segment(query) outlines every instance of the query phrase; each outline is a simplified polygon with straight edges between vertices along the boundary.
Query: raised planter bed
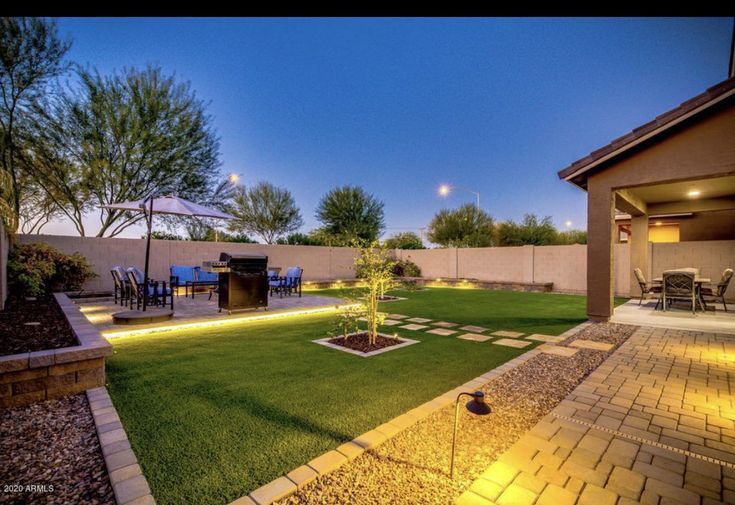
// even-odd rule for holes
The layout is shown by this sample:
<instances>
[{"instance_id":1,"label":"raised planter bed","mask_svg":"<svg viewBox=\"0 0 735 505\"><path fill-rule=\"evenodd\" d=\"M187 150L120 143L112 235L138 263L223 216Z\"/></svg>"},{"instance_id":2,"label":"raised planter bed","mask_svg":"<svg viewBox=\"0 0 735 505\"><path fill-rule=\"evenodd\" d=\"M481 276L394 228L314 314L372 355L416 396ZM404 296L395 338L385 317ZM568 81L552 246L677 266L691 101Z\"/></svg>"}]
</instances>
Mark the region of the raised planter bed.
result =
<instances>
[{"instance_id":1,"label":"raised planter bed","mask_svg":"<svg viewBox=\"0 0 735 505\"><path fill-rule=\"evenodd\" d=\"M399 349L414 344L419 343L419 341L401 337L396 337L384 334L378 334L378 346L367 348L366 336L367 332L361 331L354 334L350 334L346 341L341 337L330 337L312 341L313 342L327 347L363 357L368 357Z\"/></svg>"},{"instance_id":2,"label":"raised planter bed","mask_svg":"<svg viewBox=\"0 0 735 505\"><path fill-rule=\"evenodd\" d=\"M104 357L112 354L112 346L86 318L68 296L62 293L55 293L54 296L69 324L79 344L66 347L25 352L0 357L0 408L14 407L85 391L85 390L105 385L105 366Z\"/></svg>"},{"instance_id":3,"label":"raised planter bed","mask_svg":"<svg viewBox=\"0 0 735 505\"><path fill-rule=\"evenodd\" d=\"M552 292L553 288L553 282L537 283L529 283L502 281L483 281L471 278L438 278L434 279L426 278L401 278L407 281L413 281L419 286L440 287L476 288L483 289L530 292Z\"/></svg>"}]
</instances>

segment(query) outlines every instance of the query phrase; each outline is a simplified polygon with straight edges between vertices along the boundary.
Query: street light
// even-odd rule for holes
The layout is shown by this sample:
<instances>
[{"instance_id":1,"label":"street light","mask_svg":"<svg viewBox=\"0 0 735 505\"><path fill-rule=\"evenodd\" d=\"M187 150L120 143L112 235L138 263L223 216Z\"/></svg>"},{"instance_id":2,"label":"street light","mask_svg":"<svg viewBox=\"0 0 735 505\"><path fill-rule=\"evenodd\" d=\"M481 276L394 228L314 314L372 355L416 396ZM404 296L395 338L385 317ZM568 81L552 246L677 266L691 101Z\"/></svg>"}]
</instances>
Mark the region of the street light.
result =
<instances>
[{"instance_id":1,"label":"street light","mask_svg":"<svg viewBox=\"0 0 735 505\"><path fill-rule=\"evenodd\" d=\"M483 416L490 414L492 411L490 406L486 403L484 393L480 391L476 391L472 393L463 392L458 395L456 400L454 426L451 457L450 464L450 478L453 479L454 471L454 464L459 415L459 401L462 396L470 396L472 399L465 404L466 409L470 412L476 415Z\"/></svg>"},{"instance_id":2,"label":"street light","mask_svg":"<svg viewBox=\"0 0 735 505\"><path fill-rule=\"evenodd\" d=\"M480 193L461 186L443 184L439 186L438 192L441 197L446 197L450 194L453 189L459 189L474 195L476 198L476 205L479 210L480 208Z\"/></svg>"}]
</instances>

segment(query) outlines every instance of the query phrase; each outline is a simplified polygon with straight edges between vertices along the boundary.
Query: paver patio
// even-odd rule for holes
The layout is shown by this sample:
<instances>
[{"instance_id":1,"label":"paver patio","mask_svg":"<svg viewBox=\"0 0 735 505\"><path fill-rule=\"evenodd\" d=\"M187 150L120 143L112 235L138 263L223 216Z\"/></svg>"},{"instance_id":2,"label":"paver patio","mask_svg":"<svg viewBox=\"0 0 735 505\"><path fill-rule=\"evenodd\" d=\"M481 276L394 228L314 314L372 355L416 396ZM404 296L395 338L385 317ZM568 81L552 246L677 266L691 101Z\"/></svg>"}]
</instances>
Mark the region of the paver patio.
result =
<instances>
[{"instance_id":1,"label":"paver patio","mask_svg":"<svg viewBox=\"0 0 735 505\"><path fill-rule=\"evenodd\" d=\"M735 340L724 334L642 327L553 410L506 452L456 501L460 504L481 504L514 502L600 504L610 503L693 504L735 503L735 410L731 388L735 380Z\"/></svg>"},{"instance_id":2,"label":"paver patio","mask_svg":"<svg viewBox=\"0 0 735 505\"><path fill-rule=\"evenodd\" d=\"M130 309L116 304L111 300L91 302L79 301L80 310L97 329L109 337L114 337L114 332L135 329L151 328L169 326L173 324L235 319L306 309L315 309L321 307L333 307L345 302L341 299L332 297L312 295L300 297L294 296L279 297L275 296L269 297L268 304L268 310L263 309L239 311L229 314L225 312L219 312L217 293L209 300L207 294L198 294L194 299L181 296L175 297L174 304L174 316L172 320L154 324L129 326L125 325L117 325L112 322L112 314ZM156 311L156 307L152 307L147 310Z\"/></svg>"}]
</instances>

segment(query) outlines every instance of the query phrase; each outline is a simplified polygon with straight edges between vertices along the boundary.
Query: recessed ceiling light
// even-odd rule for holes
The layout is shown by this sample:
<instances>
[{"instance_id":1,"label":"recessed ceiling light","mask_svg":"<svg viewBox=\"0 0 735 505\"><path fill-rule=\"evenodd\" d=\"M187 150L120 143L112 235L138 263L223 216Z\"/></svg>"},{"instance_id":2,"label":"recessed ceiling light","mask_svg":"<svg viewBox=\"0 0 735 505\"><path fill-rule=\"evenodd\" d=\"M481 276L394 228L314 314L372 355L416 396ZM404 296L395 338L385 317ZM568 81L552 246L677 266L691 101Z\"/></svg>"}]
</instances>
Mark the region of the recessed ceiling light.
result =
<instances>
[{"instance_id":1,"label":"recessed ceiling light","mask_svg":"<svg viewBox=\"0 0 735 505\"><path fill-rule=\"evenodd\" d=\"M654 223L656 224L654 225L658 226L662 226L663 223L660 221L658 221Z\"/></svg>"},{"instance_id":2,"label":"recessed ceiling light","mask_svg":"<svg viewBox=\"0 0 735 505\"><path fill-rule=\"evenodd\" d=\"M687 192L687 196L692 197L696 197L700 196L701 192L702 191L696 190L691 190Z\"/></svg>"}]
</instances>

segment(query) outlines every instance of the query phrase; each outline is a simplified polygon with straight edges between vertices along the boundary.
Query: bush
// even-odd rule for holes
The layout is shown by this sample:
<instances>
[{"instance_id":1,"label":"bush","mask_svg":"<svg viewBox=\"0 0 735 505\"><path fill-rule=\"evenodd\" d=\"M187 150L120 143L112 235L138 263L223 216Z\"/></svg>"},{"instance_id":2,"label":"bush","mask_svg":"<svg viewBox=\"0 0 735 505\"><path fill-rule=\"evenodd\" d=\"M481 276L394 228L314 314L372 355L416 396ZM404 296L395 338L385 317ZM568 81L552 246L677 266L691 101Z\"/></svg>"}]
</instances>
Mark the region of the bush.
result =
<instances>
[{"instance_id":1,"label":"bush","mask_svg":"<svg viewBox=\"0 0 735 505\"><path fill-rule=\"evenodd\" d=\"M396 262L393 267L393 272L395 276L400 277L421 277L421 272L420 268L416 264L411 261L406 259L407 260L401 260Z\"/></svg>"},{"instance_id":2,"label":"bush","mask_svg":"<svg viewBox=\"0 0 735 505\"><path fill-rule=\"evenodd\" d=\"M80 289L86 280L98 276L94 272L84 256L78 253L67 255L45 243L35 244L18 244L10 251L7 267L9 292L14 296L37 296L57 291L71 291Z\"/></svg>"}]
</instances>

